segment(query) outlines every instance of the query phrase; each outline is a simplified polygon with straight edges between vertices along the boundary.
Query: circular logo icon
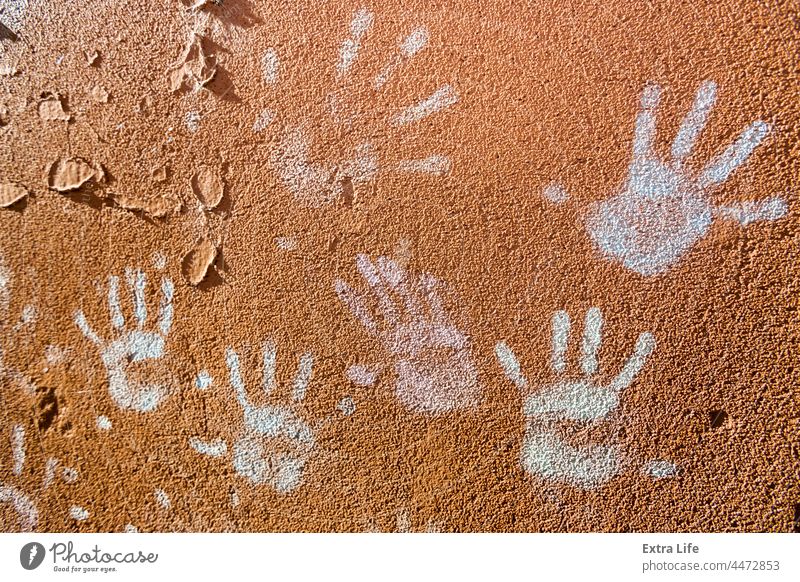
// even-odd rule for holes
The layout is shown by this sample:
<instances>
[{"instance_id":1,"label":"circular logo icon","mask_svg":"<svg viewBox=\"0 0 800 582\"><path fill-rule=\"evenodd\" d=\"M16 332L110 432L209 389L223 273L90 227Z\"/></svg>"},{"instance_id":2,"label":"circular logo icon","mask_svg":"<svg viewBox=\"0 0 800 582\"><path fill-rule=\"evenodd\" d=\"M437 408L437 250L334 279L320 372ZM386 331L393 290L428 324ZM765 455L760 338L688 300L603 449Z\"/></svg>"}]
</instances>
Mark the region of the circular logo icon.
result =
<instances>
[{"instance_id":1,"label":"circular logo icon","mask_svg":"<svg viewBox=\"0 0 800 582\"><path fill-rule=\"evenodd\" d=\"M20 562L23 568L27 570L33 570L40 566L45 557L45 549L43 545L37 542L30 542L23 546L20 552Z\"/></svg>"}]
</instances>

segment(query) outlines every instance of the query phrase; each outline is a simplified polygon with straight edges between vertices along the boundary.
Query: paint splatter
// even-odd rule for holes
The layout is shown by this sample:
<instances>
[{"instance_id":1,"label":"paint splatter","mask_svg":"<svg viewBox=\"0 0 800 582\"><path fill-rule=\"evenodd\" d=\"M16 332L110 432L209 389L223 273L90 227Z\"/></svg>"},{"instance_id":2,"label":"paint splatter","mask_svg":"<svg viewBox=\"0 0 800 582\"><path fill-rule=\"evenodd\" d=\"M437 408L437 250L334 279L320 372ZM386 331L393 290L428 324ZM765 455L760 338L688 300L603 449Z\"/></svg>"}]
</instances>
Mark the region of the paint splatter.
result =
<instances>
[{"instance_id":1,"label":"paint splatter","mask_svg":"<svg viewBox=\"0 0 800 582\"><path fill-rule=\"evenodd\" d=\"M154 491L154 495L159 505L164 509L171 509L171 501L169 495L162 489L158 488Z\"/></svg>"},{"instance_id":2,"label":"paint splatter","mask_svg":"<svg viewBox=\"0 0 800 582\"><path fill-rule=\"evenodd\" d=\"M113 425L111 420L107 416L101 415L97 417L96 422L98 429L105 431L111 430Z\"/></svg>"},{"instance_id":3,"label":"paint splatter","mask_svg":"<svg viewBox=\"0 0 800 582\"><path fill-rule=\"evenodd\" d=\"M356 405L352 397L348 396L342 398L338 404L337 409L341 411L345 416L349 416L355 413L356 409Z\"/></svg>"},{"instance_id":4,"label":"paint splatter","mask_svg":"<svg viewBox=\"0 0 800 582\"><path fill-rule=\"evenodd\" d=\"M407 108L393 117L392 124L396 126L401 126L417 122L451 105L455 104L458 100L458 96L454 89L449 85L444 85L427 98L415 105Z\"/></svg>"},{"instance_id":5,"label":"paint splatter","mask_svg":"<svg viewBox=\"0 0 800 582\"><path fill-rule=\"evenodd\" d=\"M77 521L85 521L90 517L89 511L80 506L74 505L70 507L69 514L71 518Z\"/></svg>"},{"instance_id":6,"label":"paint splatter","mask_svg":"<svg viewBox=\"0 0 800 582\"><path fill-rule=\"evenodd\" d=\"M551 183L544 187L542 194L545 199L555 204L561 204L565 202L569 199L569 194L561 183Z\"/></svg>"},{"instance_id":7,"label":"paint splatter","mask_svg":"<svg viewBox=\"0 0 800 582\"><path fill-rule=\"evenodd\" d=\"M195 384L198 389L204 390L211 386L214 380L207 370L201 370L198 374L195 380Z\"/></svg>"}]
</instances>

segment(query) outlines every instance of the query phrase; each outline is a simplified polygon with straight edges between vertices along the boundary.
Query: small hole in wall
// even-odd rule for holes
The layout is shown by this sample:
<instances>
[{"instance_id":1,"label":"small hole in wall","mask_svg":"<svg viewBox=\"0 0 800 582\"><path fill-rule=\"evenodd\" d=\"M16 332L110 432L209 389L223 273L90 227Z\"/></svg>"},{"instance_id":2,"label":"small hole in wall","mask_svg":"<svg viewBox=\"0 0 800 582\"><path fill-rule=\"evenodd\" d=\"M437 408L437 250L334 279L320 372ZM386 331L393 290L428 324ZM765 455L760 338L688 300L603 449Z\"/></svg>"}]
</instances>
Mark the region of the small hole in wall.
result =
<instances>
[{"instance_id":1,"label":"small hole in wall","mask_svg":"<svg viewBox=\"0 0 800 582\"><path fill-rule=\"evenodd\" d=\"M728 417L727 413L723 410L713 410L709 412L710 428L715 429L720 428L726 424Z\"/></svg>"},{"instance_id":2,"label":"small hole in wall","mask_svg":"<svg viewBox=\"0 0 800 582\"><path fill-rule=\"evenodd\" d=\"M794 505L794 518L792 532L795 533L800 533L800 503Z\"/></svg>"}]
</instances>

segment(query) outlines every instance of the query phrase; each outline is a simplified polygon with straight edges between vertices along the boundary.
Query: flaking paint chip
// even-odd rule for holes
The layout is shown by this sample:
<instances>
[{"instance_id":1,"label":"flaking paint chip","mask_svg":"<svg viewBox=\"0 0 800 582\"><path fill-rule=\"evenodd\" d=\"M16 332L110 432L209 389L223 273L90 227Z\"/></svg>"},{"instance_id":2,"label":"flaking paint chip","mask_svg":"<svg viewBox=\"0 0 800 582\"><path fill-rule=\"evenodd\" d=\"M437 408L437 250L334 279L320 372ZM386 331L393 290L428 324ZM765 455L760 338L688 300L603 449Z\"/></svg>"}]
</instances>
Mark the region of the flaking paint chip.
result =
<instances>
[{"instance_id":1,"label":"flaking paint chip","mask_svg":"<svg viewBox=\"0 0 800 582\"><path fill-rule=\"evenodd\" d=\"M0 207L8 207L12 205L23 198L28 195L28 190L24 187L18 184L12 183L0 183Z\"/></svg>"},{"instance_id":2,"label":"flaking paint chip","mask_svg":"<svg viewBox=\"0 0 800 582\"><path fill-rule=\"evenodd\" d=\"M103 87L99 85L95 85L90 91L90 95L93 100L98 103L107 103L109 98L109 94L107 90Z\"/></svg>"},{"instance_id":3,"label":"flaking paint chip","mask_svg":"<svg viewBox=\"0 0 800 582\"><path fill-rule=\"evenodd\" d=\"M192 285L197 285L204 280L217 255L217 247L208 238L204 238L190 251L185 255L182 261L182 272L186 280Z\"/></svg>"},{"instance_id":4,"label":"flaking paint chip","mask_svg":"<svg viewBox=\"0 0 800 582\"><path fill-rule=\"evenodd\" d=\"M217 207L221 201L224 193L224 181L220 173L220 168L212 166L201 166L192 179L192 186L196 195L203 205L208 209L213 209Z\"/></svg>"},{"instance_id":5,"label":"flaking paint chip","mask_svg":"<svg viewBox=\"0 0 800 582\"><path fill-rule=\"evenodd\" d=\"M72 158L62 159L52 165L49 172L49 187L59 192L66 192L78 189L89 181L100 182L104 181L104 170L98 165L93 165L84 159L79 157L70 157Z\"/></svg>"},{"instance_id":6,"label":"flaking paint chip","mask_svg":"<svg viewBox=\"0 0 800 582\"><path fill-rule=\"evenodd\" d=\"M39 103L38 110L40 118L47 121L68 121L72 118L64 109L62 99L59 94L48 93L43 95L42 99Z\"/></svg>"},{"instance_id":7,"label":"flaking paint chip","mask_svg":"<svg viewBox=\"0 0 800 582\"><path fill-rule=\"evenodd\" d=\"M176 196L172 195L166 195L147 198L138 197L121 194L113 194L112 197L117 204L122 208L132 211L142 211L155 218L162 218L168 215L176 213L180 211L182 206L181 200Z\"/></svg>"},{"instance_id":8,"label":"flaking paint chip","mask_svg":"<svg viewBox=\"0 0 800 582\"><path fill-rule=\"evenodd\" d=\"M171 92L176 92L185 87L192 90L199 90L213 80L217 70L213 57L206 55L203 45L204 36L193 33L178 62L169 73L169 84Z\"/></svg>"}]
</instances>

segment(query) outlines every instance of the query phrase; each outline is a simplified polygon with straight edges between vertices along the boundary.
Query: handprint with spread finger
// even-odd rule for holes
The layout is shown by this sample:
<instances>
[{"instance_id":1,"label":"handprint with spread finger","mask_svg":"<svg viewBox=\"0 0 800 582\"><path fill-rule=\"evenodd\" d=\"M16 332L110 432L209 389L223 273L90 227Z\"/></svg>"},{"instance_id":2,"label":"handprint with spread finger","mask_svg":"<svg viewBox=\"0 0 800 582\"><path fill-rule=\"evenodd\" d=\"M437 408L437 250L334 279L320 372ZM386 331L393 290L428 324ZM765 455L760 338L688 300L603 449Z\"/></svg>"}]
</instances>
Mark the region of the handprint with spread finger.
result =
<instances>
[{"instance_id":1,"label":"handprint with spread finger","mask_svg":"<svg viewBox=\"0 0 800 582\"><path fill-rule=\"evenodd\" d=\"M570 330L570 318L565 311L556 312L552 319L553 335L552 368L556 377L554 382L540 388L532 393L515 355L505 342L499 342L496 347L496 356L506 375L526 397L523 411L528 420L521 456L523 468L531 474L588 489L601 485L619 473L621 466L621 452L618 444L591 444L575 445L565 440L564 433L607 420L619 405L619 394L631 384L655 346L654 336L647 332L640 334L632 355L617 376L606 384L597 380L597 352L601 344L602 314L598 308L591 308L586 314L581 361L582 377L576 379L565 376L566 366L565 358Z\"/></svg>"},{"instance_id":2,"label":"handprint with spread finger","mask_svg":"<svg viewBox=\"0 0 800 582\"><path fill-rule=\"evenodd\" d=\"M335 282L335 289L339 297L369 333L377 338L392 357L397 378L395 387L398 398L411 410L434 414L476 406L480 400L481 388L472 355L469 337L454 325L444 308L438 292L439 281L425 273L414 279L393 260L380 256L374 263L368 256L361 254L356 259L357 268L371 290L379 315L371 313L367 300L340 279Z\"/></svg>"}]
</instances>

